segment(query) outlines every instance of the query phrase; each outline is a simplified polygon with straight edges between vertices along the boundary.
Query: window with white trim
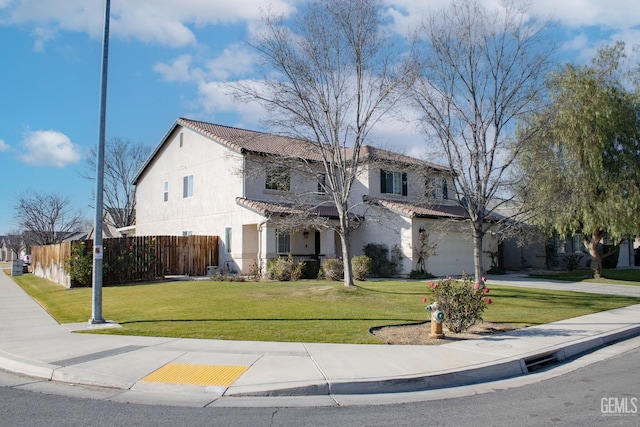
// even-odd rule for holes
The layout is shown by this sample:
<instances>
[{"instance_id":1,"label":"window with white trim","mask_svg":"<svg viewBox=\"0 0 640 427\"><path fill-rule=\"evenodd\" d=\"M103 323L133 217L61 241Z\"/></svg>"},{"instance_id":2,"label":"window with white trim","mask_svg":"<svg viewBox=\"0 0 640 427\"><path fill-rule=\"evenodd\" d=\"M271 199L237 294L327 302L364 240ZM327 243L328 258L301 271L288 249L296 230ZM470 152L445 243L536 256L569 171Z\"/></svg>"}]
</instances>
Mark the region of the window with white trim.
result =
<instances>
[{"instance_id":1,"label":"window with white trim","mask_svg":"<svg viewBox=\"0 0 640 427\"><path fill-rule=\"evenodd\" d=\"M163 200L164 202L168 202L169 194L169 183L168 181L164 181L163 192Z\"/></svg>"},{"instance_id":2,"label":"window with white trim","mask_svg":"<svg viewBox=\"0 0 640 427\"><path fill-rule=\"evenodd\" d=\"M288 167L284 166L273 166L267 167L266 174L265 185L265 189L269 190L286 191L290 191L290 171Z\"/></svg>"},{"instance_id":3,"label":"window with white trim","mask_svg":"<svg viewBox=\"0 0 640 427\"><path fill-rule=\"evenodd\" d=\"M277 253L282 254L286 254L290 253L290 233L286 231L276 230L277 249Z\"/></svg>"},{"instance_id":4,"label":"window with white trim","mask_svg":"<svg viewBox=\"0 0 640 427\"><path fill-rule=\"evenodd\" d=\"M182 232L182 236L184 236L184 237L193 235L193 231L191 230L185 230Z\"/></svg>"},{"instance_id":5,"label":"window with white trim","mask_svg":"<svg viewBox=\"0 0 640 427\"><path fill-rule=\"evenodd\" d=\"M380 169L380 192L384 194L391 194L398 195L407 196L407 173L394 171L387 171Z\"/></svg>"},{"instance_id":6,"label":"window with white trim","mask_svg":"<svg viewBox=\"0 0 640 427\"><path fill-rule=\"evenodd\" d=\"M188 198L193 197L194 177L193 175L183 176L183 198Z\"/></svg>"}]
</instances>

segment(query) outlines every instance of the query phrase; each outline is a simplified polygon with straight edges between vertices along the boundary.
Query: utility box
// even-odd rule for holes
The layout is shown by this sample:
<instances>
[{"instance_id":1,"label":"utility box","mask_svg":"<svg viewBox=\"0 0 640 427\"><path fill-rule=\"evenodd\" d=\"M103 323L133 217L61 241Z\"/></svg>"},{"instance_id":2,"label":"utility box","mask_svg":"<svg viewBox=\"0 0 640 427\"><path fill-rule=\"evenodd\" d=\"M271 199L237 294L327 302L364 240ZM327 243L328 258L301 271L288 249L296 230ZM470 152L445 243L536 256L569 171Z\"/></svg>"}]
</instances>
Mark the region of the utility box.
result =
<instances>
[{"instance_id":1,"label":"utility box","mask_svg":"<svg viewBox=\"0 0 640 427\"><path fill-rule=\"evenodd\" d=\"M219 271L219 267L217 266L207 266L206 276L208 277L217 276Z\"/></svg>"},{"instance_id":2,"label":"utility box","mask_svg":"<svg viewBox=\"0 0 640 427\"><path fill-rule=\"evenodd\" d=\"M12 262L12 276L19 276L23 275L23 268L24 270L23 261L21 260L15 260L13 261Z\"/></svg>"}]
</instances>

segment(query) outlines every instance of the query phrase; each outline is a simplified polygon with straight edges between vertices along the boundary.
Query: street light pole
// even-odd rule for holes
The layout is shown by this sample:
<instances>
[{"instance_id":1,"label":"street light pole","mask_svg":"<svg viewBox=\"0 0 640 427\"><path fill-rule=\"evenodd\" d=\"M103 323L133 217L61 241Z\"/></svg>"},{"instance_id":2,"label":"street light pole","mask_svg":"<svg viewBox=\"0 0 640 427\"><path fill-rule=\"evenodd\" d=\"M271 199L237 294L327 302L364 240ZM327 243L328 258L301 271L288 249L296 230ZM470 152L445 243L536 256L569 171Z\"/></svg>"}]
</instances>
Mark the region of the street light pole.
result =
<instances>
[{"instance_id":1,"label":"street light pole","mask_svg":"<svg viewBox=\"0 0 640 427\"><path fill-rule=\"evenodd\" d=\"M105 139L108 61L109 35L110 7L110 0L105 0L105 9L102 66L100 108L100 117L99 132L96 165L96 192L94 227L94 244L93 251L92 288L93 292L92 309L92 316L89 320L89 324L100 324L105 323L102 313L102 292L103 270L103 239L102 235L103 213L104 166Z\"/></svg>"}]
</instances>

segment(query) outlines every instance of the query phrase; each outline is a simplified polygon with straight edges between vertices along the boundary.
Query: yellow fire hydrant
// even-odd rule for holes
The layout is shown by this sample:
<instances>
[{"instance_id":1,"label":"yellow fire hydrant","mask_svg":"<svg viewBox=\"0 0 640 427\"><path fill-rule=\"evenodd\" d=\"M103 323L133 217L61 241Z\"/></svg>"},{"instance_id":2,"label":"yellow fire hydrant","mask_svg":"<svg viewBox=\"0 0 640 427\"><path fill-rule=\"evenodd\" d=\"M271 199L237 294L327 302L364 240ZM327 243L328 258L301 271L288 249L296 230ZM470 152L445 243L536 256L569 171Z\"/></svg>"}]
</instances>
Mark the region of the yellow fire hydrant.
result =
<instances>
[{"instance_id":1,"label":"yellow fire hydrant","mask_svg":"<svg viewBox=\"0 0 640 427\"><path fill-rule=\"evenodd\" d=\"M444 335L442 327L442 323L445 317L444 313L441 309L440 302L435 302L426 307L427 310L431 312L431 332L429 336L431 338L435 338L439 339L444 338Z\"/></svg>"}]
</instances>

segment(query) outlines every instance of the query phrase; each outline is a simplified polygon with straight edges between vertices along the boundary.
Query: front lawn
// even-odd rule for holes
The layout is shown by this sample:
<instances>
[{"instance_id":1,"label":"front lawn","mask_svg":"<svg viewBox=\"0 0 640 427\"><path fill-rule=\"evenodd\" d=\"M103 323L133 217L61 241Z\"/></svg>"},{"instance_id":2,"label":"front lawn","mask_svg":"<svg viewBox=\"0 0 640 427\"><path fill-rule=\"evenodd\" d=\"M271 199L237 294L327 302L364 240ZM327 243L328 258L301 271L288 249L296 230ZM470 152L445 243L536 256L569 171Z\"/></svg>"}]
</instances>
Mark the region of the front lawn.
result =
<instances>
[{"instance_id":1,"label":"front lawn","mask_svg":"<svg viewBox=\"0 0 640 427\"><path fill-rule=\"evenodd\" d=\"M368 332L370 327L427 321L427 313L421 300L425 296L430 297L426 283L414 281L373 281L359 282L359 286L353 289L345 289L341 282L313 281L283 282L258 282L176 281L103 288L103 311L105 318L120 323L124 328L99 331L108 334L243 340L350 343L382 343ZM485 313L485 321L534 325L639 303L640 299L569 292L494 286L489 285L493 302ZM14 279L61 323L86 322L91 316L92 289L88 288L69 289L29 274Z\"/></svg>"},{"instance_id":2,"label":"front lawn","mask_svg":"<svg viewBox=\"0 0 640 427\"><path fill-rule=\"evenodd\" d=\"M531 277L558 280L578 282L581 281L593 283L631 285L640 286L640 269L603 269L603 278L595 279L591 277L591 270L581 269L580 270L568 271L558 273L546 274L532 274Z\"/></svg>"}]
</instances>

